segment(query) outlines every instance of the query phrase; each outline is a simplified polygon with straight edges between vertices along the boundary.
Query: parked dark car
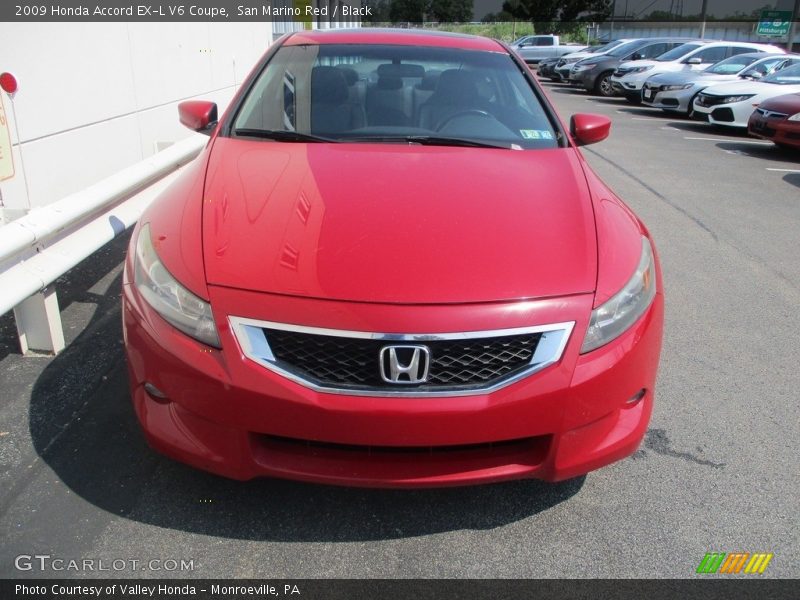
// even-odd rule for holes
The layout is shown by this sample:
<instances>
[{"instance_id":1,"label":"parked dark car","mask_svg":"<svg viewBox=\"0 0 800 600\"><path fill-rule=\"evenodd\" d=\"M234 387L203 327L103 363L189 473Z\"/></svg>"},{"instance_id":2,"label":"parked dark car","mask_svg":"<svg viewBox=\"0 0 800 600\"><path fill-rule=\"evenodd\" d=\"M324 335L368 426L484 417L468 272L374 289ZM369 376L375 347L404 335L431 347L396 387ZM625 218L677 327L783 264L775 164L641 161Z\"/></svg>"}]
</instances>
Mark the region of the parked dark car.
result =
<instances>
[{"instance_id":1,"label":"parked dark car","mask_svg":"<svg viewBox=\"0 0 800 600\"><path fill-rule=\"evenodd\" d=\"M547 78L553 81L561 81L561 77L555 70L556 65L563 59L560 57L554 57L550 58L544 59L538 63L538 69L537 73L540 78Z\"/></svg>"},{"instance_id":2,"label":"parked dark car","mask_svg":"<svg viewBox=\"0 0 800 600\"><path fill-rule=\"evenodd\" d=\"M680 45L693 40L689 38L677 38L665 37L663 38L646 38L631 41L618 47L606 54L581 60L574 65L570 73L570 80L579 84L585 89L598 95L609 97L615 95L609 79L620 64L624 62L633 60L652 59Z\"/></svg>"}]
</instances>

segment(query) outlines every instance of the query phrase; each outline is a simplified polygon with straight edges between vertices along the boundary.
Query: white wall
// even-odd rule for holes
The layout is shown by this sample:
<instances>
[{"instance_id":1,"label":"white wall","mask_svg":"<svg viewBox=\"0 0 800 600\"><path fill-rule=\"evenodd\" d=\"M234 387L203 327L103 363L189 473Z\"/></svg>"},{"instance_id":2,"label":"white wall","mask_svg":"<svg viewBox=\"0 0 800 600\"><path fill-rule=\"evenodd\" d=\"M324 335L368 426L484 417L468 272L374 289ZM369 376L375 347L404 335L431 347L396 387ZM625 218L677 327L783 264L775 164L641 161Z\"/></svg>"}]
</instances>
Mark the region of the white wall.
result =
<instances>
[{"instance_id":1,"label":"white wall","mask_svg":"<svg viewBox=\"0 0 800 600\"><path fill-rule=\"evenodd\" d=\"M0 182L1 201L8 212L45 205L81 189L156 152L156 147L185 138L190 132L178 123L176 106L179 101L195 98L215 100L223 111L235 91L272 41L272 23L0 23L0 70L15 74L20 88L14 100L26 178L23 174L9 97L3 99L10 124L16 170L15 178Z\"/></svg>"}]
</instances>

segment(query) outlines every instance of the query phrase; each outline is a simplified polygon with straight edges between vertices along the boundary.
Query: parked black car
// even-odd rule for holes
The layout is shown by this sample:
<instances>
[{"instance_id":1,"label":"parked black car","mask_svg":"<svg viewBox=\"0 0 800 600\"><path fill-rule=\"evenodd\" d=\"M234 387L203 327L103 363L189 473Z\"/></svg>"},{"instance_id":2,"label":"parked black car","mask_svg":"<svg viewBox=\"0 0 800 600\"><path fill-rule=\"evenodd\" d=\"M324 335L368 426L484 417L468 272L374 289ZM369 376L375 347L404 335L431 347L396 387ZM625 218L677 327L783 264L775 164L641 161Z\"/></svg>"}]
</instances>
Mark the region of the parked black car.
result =
<instances>
[{"instance_id":1,"label":"parked black car","mask_svg":"<svg viewBox=\"0 0 800 600\"><path fill-rule=\"evenodd\" d=\"M554 57L541 60L538 64L538 74L540 78L548 78L553 81L561 81L561 76L555 70L555 66L561 59L561 57Z\"/></svg>"},{"instance_id":2,"label":"parked black car","mask_svg":"<svg viewBox=\"0 0 800 600\"><path fill-rule=\"evenodd\" d=\"M602 96L611 96L616 95L608 79L622 62L634 60L652 59L672 49L689 41L693 41L693 38L680 38L662 37L660 38L646 38L634 40L621 45L606 54L581 60L574 64L570 72L570 80L579 84L586 90Z\"/></svg>"}]
</instances>

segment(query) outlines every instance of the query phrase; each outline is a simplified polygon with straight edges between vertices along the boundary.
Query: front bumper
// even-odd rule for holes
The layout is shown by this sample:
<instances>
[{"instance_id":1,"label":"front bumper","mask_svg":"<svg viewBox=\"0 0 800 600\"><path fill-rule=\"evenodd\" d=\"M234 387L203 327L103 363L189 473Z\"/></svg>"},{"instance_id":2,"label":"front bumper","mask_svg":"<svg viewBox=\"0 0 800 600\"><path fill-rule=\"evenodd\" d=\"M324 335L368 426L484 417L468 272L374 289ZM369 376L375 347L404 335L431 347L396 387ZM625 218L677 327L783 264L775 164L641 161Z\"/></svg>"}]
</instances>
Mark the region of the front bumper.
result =
<instances>
[{"instance_id":1,"label":"front bumper","mask_svg":"<svg viewBox=\"0 0 800 600\"><path fill-rule=\"evenodd\" d=\"M665 110L686 113L690 113L692 99L697 90L691 89L667 91L645 85L642 91L642 103L648 106ZM652 89L652 93L648 92Z\"/></svg>"},{"instance_id":2,"label":"front bumper","mask_svg":"<svg viewBox=\"0 0 800 600\"><path fill-rule=\"evenodd\" d=\"M644 79L633 79L627 76L622 77L612 76L610 79L611 85L615 92L627 98L636 99L641 99L641 93L644 82Z\"/></svg>"},{"instance_id":3,"label":"front bumper","mask_svg":"<svg viewBox=\"0 0 800 600\"><path fill-rule=\"evenodd\" d=\"M737 113L742 111L742 107L736 106L743 103L720 104L710 106L702 105L695 101L693 105L695 119L703 120L711 124L732 127L744 128L747 127L747 120L740 117Z\"/></svg>"},{"instance_id":4,"label":"front bumper","mask_svg":"<svg viewBox=\"0 0 800 600\"><path fill-rule=\"evenodd\" d=\"M754 112L751 116L748 123L748 132L757 137L775 142L777 144L800 148L800 122L795 122L789 121L784 118L778 119L770 119L762 117L758 112Z\"/></svg>"},{"instance_id":5,"label":"front bumper","mask_svg":"<svg viewBox=\"0 0 800 600\"><path fill-rule=\"evenodd\" d=\"M587 355L579 355L591 305L591 294L549 301L469 306L416 306L358 305L314 300L212 288L211 296L224 349L211 349L174 330L143 302L127 282L123 287L123 323L134 407L150 444L165 455L213 473L240 480L267 476L343 485L377 487L415 487L461 485L525 478L557 481L581 475L630 455L640 444L650 418L662 334L663 300L661 293L636 325L615 341ZM439 398L397 398L353 396L317 392L269 371L244 356L222 315L233 308L249 317L344 329L375 331L467 331L511 327L568 317L577 323L560 362L536 374L488 394ZM145 388L147 382L167 397L155 398Z\"/></svg>"}]
</instances>

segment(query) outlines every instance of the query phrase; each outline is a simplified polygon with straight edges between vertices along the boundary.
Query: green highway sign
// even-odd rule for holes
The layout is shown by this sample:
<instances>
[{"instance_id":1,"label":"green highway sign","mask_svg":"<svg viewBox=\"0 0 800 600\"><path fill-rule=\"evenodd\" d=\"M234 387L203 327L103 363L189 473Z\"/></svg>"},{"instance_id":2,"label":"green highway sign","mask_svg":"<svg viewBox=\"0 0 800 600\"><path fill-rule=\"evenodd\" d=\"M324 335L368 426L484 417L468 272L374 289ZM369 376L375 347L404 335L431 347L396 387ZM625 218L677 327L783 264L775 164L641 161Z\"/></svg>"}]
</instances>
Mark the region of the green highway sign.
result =
<instances>
[{"instance_id":1,"label":"green highway sign","mask_svg":"<svg viewBox=\"0 0 800 600\"><path fill-rule=\"evenodd\" d=\"M756 34L761 35L775 37L784 36L788 34L790 28L792 15L792 11L783 11L765 10L761 12Z\"/></svg>"}]
</instances>

